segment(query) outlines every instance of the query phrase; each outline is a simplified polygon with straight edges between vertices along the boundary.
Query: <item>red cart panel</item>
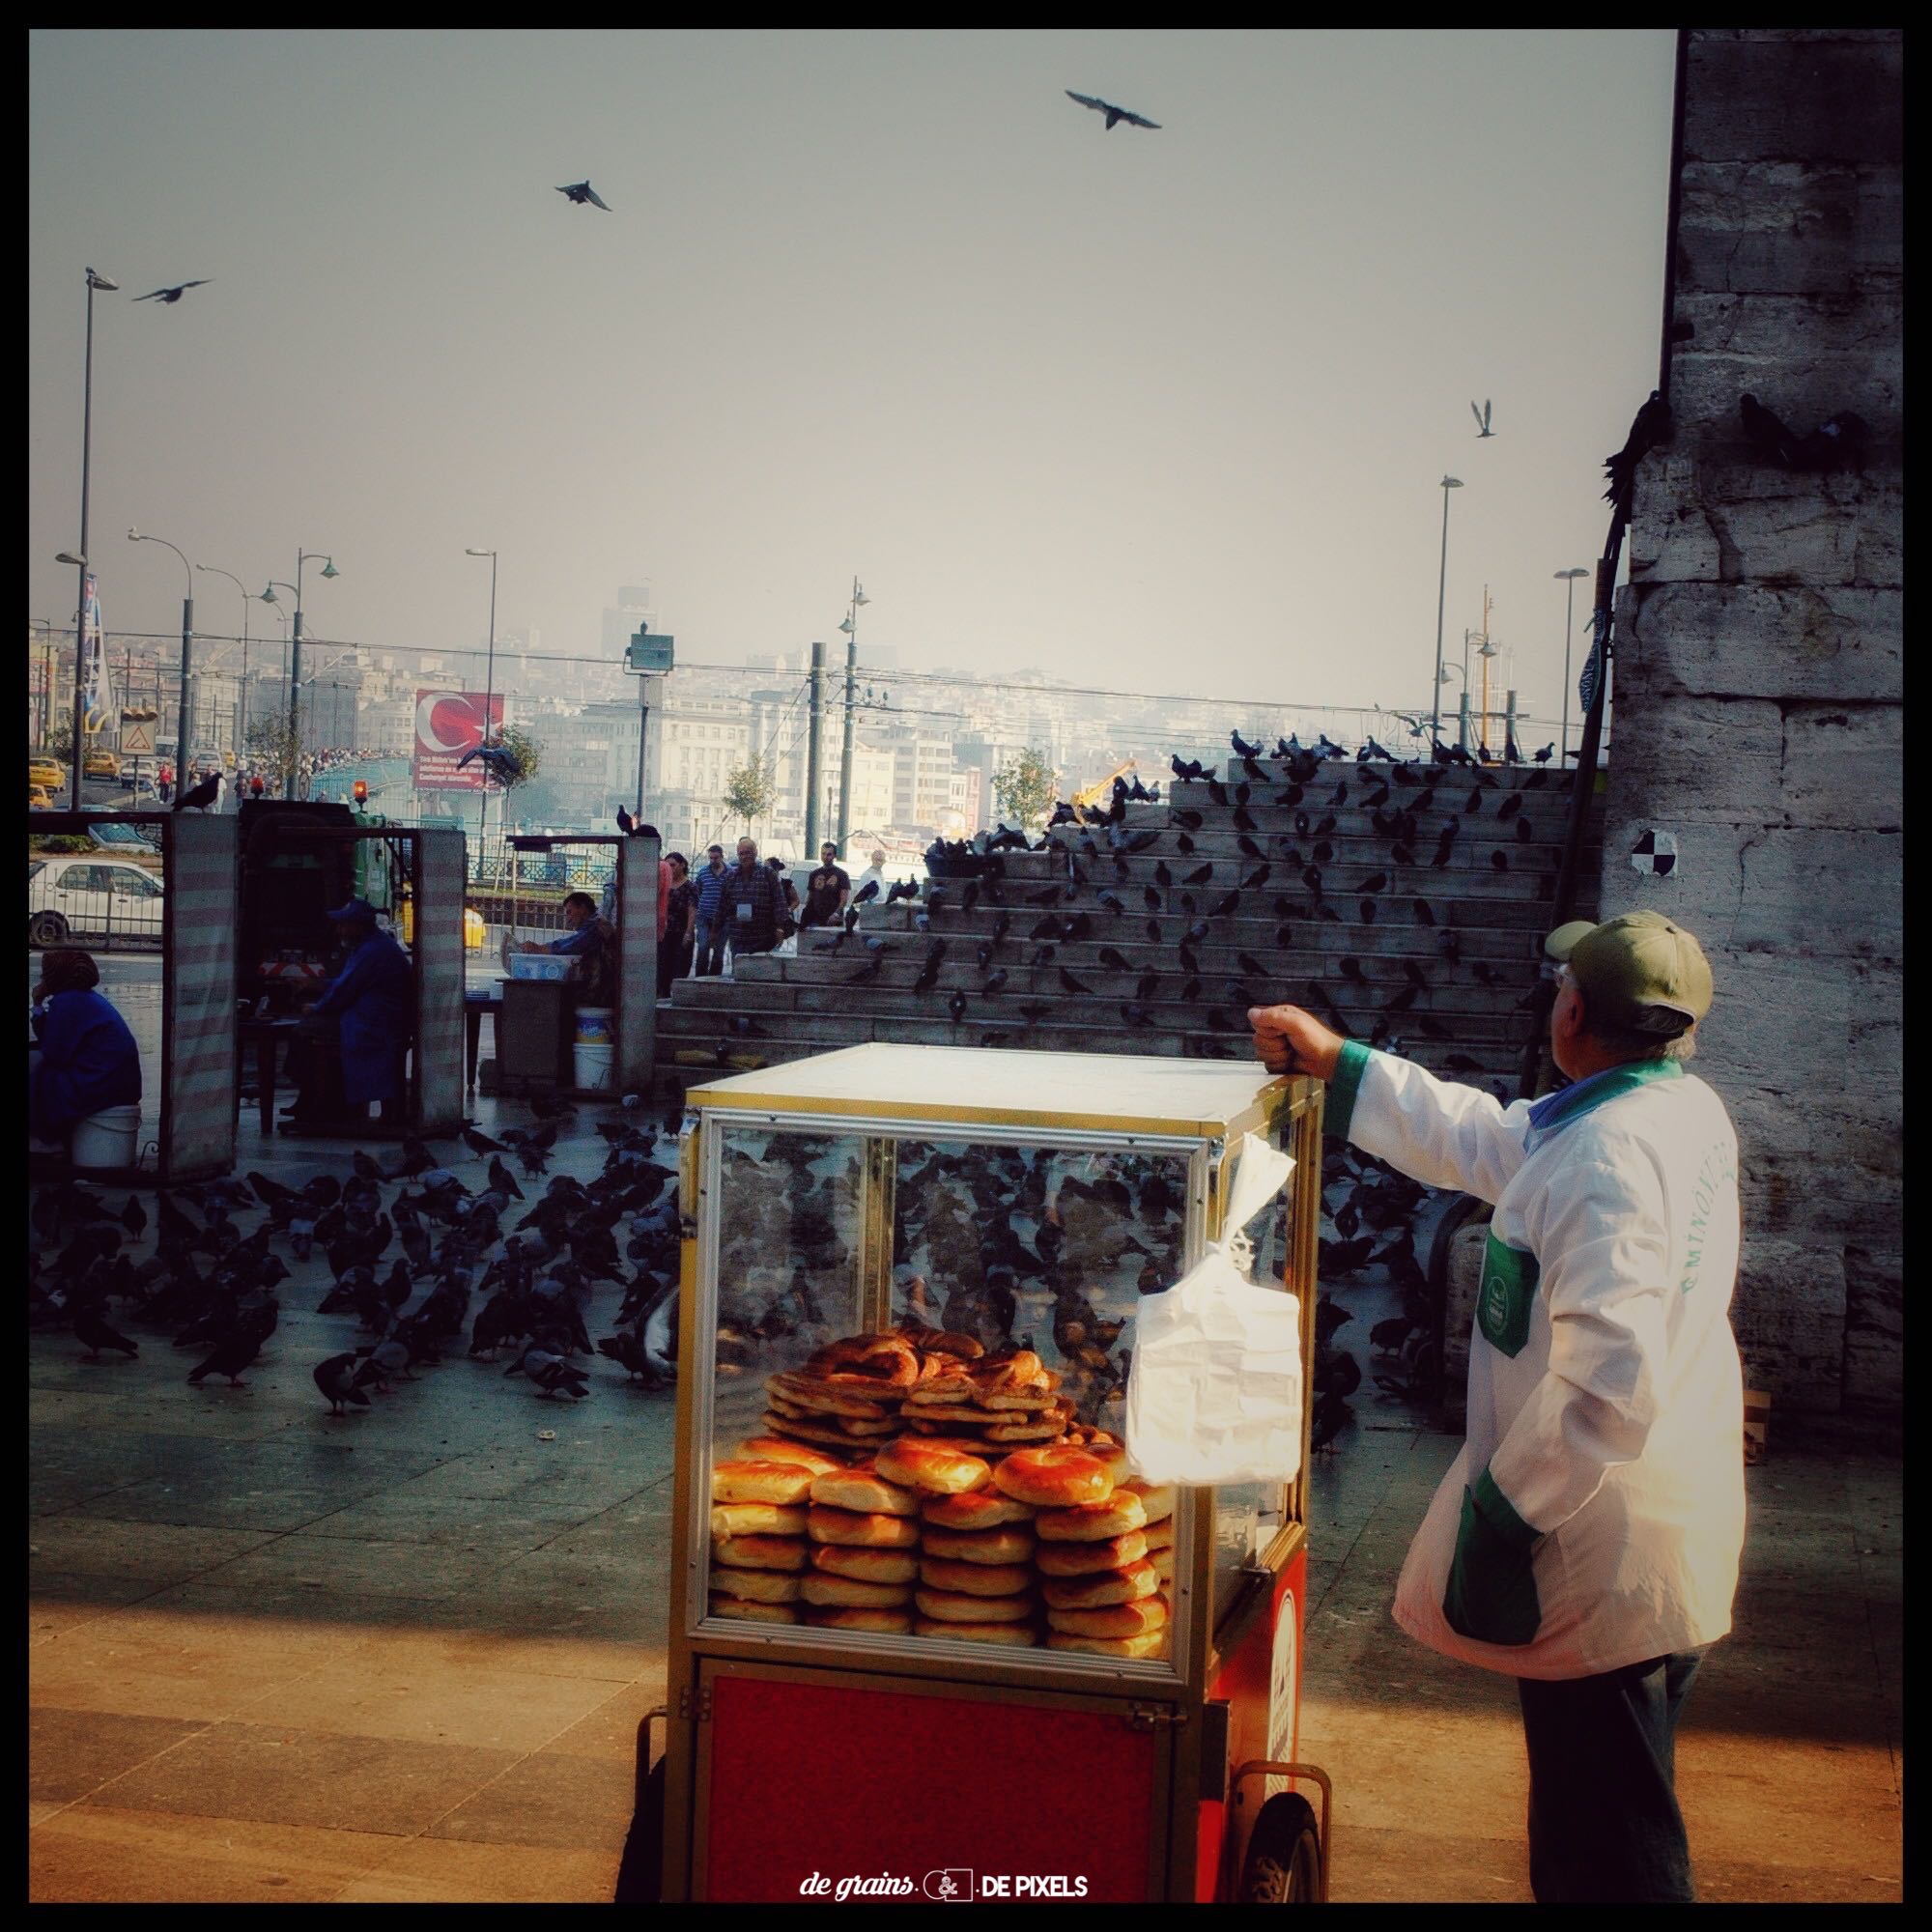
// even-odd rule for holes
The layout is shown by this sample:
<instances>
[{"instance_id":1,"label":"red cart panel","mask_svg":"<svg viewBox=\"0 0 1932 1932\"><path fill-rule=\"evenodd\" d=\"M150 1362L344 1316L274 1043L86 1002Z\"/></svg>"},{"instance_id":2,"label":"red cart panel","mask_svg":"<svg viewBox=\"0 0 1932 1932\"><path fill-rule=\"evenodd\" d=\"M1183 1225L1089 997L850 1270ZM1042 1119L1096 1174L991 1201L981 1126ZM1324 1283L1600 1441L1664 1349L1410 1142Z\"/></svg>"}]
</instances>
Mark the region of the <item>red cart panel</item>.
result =
<instances>
[{"instance_id":1,"label":"red cart panel","mask_svg":"<svg viewBox=\"0 0 1932 1932\"><path fill-rule=\"evenodd\" d=\"M840 1880L895 1880L889 1892L847 1890L847 1903L872 1897L1066 1898L1129 1903L1160 1896L1149 1850L1162 1841L1167 1778L1165 1727L1135 1727L1126 1705L991 1692L963 1696L953 1688L858 1689L826 1675L749 1674L714 1665L708 1719L700 1725L698 1812L704 1823L700 1861L705 1898L745 1902L836 1900ZM903 1845L902 1870L880 1865L880 1846Z\"/></svg>"}]
</instances>

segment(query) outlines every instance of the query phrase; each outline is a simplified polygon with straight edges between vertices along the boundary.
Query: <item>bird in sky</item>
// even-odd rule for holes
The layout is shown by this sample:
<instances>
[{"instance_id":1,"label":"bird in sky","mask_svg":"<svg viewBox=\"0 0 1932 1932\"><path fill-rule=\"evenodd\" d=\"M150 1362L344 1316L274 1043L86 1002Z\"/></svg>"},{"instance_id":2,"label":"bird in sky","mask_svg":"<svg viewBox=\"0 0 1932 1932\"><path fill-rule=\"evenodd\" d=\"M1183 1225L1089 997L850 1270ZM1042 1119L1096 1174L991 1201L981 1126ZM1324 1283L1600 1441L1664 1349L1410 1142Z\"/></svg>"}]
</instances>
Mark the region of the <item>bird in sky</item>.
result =
<instances>
[{"instance_id":1,"label":"bird in sky","mask_svg":"<svg viewBox=\"0 0 1932 1932\"><path fill-rule=\"evenodd\" d=\"M1116 124L1122 121L1139 128L1157 129L1161 125L1096 98L1085 96L1065 89L1068 98L1089 109L1102 113L1106 116L1105 129L1110 132Z\"/></svg>"},{"instance_id":2,"label":"bird in sky","mask_svg":"<svg viewBox=\"0 0 1932 1932\"><path fill-rule=\"evenodd\" d=\"M1477 422L1480 440L1492 437L1493 433L1491 424L1492 402L1487 398L1479 410L1473 400L1470 406Z\"/></svg>"},{"instance_id":3,"label":"bird in sky","mask_svg":"<svg viewBox=\"0 0 1932 1932\"><path fill-rule=\"evenodd\" d=\"M213 277L196 280L190 280L179 285L158 289L134 299L138 301L156 299L170 305L179 301L187 289L207 285Z\"/></svg>"},{"instance_id":4,"label":"bird in sky","mask_svg":"<svg viewBox=\"0 0 1932 1932\"><path fill-rule=\"evenodd\" d=\"M610 213L609 205L605 203L587 181L558 187L556 191L565 194L574 205L589 204Z\"/></svg>"}]
</instances>

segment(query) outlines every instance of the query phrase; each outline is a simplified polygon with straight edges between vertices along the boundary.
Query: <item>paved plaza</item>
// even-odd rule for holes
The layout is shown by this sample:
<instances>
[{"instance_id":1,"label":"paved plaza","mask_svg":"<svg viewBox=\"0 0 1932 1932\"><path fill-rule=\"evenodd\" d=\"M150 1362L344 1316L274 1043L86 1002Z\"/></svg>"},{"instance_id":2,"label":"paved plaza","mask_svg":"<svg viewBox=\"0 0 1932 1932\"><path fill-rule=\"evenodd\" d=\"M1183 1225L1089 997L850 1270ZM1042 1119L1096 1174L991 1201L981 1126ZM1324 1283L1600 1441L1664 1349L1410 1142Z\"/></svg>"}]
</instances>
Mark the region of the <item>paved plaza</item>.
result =
<instances>
[{"instance_id":1,"label":"paved plaza","mask_svg":"<svg viewBox=\"0 0 1932 1932\"><path fill-rule=\"evenodd\" d=\"M195 1356L142 1329L140 1360L89 1362L65 1331L30 1337L30 1885L35 1901L608 1900L630 1815L636 1724L664 1692L673 1400L628 1386L614 1363L595 1363L589 1399L571 1406L460 1352L346 1419L331 1419L309 1378L313 1364L352 1343L353 1320L313 1314L327 1285L321 1256L282 1287L282 1323L242 1387L185 1385ZM1688 1708L1679 1772L1703 1891L1713 1900L1880 1900L1900 1896L1901 1480L1893 1463L1779 1439L1772 1463L1750 1472L1751 1526L1736 1635L1716 1649ZM1301 1751L1336 1777L1334 1897L1344 1900L1524 1899L1524 1771L1512 1685L1426 1654L1396 1631L1386 1609L1406 1542L1456 1441L1366 1395L1337 1455L1317 1462ZM256 1139L247 1115L241 1164L296 1182L347 1149ZM555 1167L588 1177L606 1151L585 1121ZM485 1128L518 1117L482 1102Z\"/></svg>"}]
</instances>

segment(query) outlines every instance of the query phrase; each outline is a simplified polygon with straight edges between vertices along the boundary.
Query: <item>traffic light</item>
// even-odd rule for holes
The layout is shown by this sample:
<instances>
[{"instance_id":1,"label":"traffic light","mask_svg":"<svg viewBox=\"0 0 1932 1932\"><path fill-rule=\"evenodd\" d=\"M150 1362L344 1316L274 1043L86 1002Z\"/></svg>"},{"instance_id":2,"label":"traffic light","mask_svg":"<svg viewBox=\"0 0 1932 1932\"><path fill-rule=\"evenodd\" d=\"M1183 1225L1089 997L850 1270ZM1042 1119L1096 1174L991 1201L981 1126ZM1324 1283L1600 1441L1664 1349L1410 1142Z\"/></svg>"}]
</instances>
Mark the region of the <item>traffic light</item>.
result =
<instances>
[{"instance_id":1,"label":"traffic light","mask_svg":"<svg viewBox=\"0 0 1932 1932\"><path fill-rule=\"evenodd\" d=\"M354 782L353 789L354 803L359 808L366 805L368 797L368 785L366 781L358 780Z\"/></svg>"}]
</instances>

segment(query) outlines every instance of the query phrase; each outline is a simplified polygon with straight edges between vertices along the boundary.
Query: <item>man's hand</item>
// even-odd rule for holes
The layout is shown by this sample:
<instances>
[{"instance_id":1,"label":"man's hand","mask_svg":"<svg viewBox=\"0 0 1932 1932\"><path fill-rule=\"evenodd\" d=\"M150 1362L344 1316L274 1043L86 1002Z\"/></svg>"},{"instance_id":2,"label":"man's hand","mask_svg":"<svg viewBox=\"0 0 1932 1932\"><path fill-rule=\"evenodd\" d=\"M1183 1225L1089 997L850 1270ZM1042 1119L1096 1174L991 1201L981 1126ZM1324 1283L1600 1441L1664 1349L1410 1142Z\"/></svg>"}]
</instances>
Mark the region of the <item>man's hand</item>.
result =
<instances>
[{"instance_id":1,"label":"man's hand","mask_svg":"<svg viewBox=\"0 0 1932 1932\"><path fill-rule=\"evenodd\" d=\"M1326 1081L1333 1077L1344 1038L1306 1010L1291 1004L1248 1009L1257 1056L1268 1070L1275 1073L1305 1074Z\"/></svg>"}]
</instances>

